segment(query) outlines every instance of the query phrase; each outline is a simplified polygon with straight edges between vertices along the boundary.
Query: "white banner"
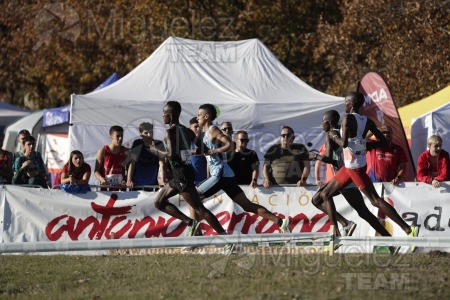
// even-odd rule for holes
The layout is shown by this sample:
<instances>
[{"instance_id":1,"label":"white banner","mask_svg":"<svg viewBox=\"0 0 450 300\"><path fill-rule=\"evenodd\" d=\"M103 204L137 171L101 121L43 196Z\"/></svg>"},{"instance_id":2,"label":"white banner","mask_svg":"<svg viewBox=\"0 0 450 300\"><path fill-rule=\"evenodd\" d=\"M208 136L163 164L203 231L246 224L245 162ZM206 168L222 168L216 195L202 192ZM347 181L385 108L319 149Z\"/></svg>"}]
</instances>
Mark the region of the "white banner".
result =
<instances>
[{"instance_id":1,"label":"white banner","mask_svg":"<svg viewBox=\"0 0 450 300\"><path fill-rule=\"evenodd\" d=\"M68 162L70 154L69 149L69 142L67 134L45 134L45 143L46 141L44 160L47 164L48 172L53 173L59 173L67 162Z\"/></svg>"},{"instance_id":2,"label":"white banner","mask_svg":"<svg viewBox=\"0 0 450 300\"><path fill-rule=\"evenodd\" d=\"M186 224L156 209L153 204L157 193L151 192L89 192L85 194L72 195L58 190L48 190L7 185L1 190L0 219L3 225L2 242L25 242L89 240L110 239L113 232L116 239L177 237L187 234ZM448 237L450 228L450 187L447 182L440 190L421 183L409 183L400 187L393 188L390 184L386 184L385 199L391 202L400 214L408 223L420 226L419 236L435 236ZM329 228L328 217L312 205L311 199L317 188L312 186L307 188L285 187L277 187L269 189L260 188L254 189L243 187L249 199L264 206L281 217L289 216L292 232L327 232ZM253 214L245 212L224 194L218 194L204 202L206 207L216 215L222 225L228 232L255 233L276 233L280 231L277 225ZM374 230L353 211L341 195L335 198L336 208L342 215L358 224L354 236L374 236ZM170 201L178 206L183 213L188 214L187 204L177 196ZM394 236L405 236L405 233L389 220L385 220ZM203 221L201 227L204 235L216 234L209 225ZM366 199L366 204L373 213L377 215L377 211ZM377 191L381 194L382 184L376 184Z\"/></svg>"},{"instance_id":3,"label":"white banner","mask_svg":"<svg viewBox=\"0 0 450 300\"><path fill-rule=\"evenodd\" d=\"M390 184L385 184L386 188L384 195L385 200L391 203L407 223L416 225L420 227L419 236L432 237L446 237L450 236L450 182L444 182L442 187L437 189L428 184L422 183L408 183L406 187L395 187ZM395 223L386 218L387 228L391 227L395 236L407 236Z\"/></svg>"}]
</instances>

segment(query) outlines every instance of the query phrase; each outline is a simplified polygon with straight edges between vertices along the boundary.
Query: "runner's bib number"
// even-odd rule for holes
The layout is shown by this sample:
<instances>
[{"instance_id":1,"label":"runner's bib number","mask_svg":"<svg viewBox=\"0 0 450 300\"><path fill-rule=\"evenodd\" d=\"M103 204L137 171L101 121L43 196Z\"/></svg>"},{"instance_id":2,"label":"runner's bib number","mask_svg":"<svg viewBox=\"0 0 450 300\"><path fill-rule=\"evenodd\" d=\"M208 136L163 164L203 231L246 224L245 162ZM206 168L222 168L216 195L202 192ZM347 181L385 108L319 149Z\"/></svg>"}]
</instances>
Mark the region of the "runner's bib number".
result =
<instances>
[{"instance_id":1,"label":"runner's bib number","mask_svg":"<svg viewBox=\"0 0 450 300\"><path fill-rule=\"evenodd\" d=\"M191 155L191 150L180 150L181 160L186 164L191 165L192 163L191 159L192 153Z\"/></svg>"},{"instance_id":2,"label":"runner's bib number","mask_svg":"<svg viewBox=\"0 0 450 300\"><path fill-rule=\"evenodd\" d=\"M351 151L350 151L346 148L345 147L343 151L344 153L344 158L345 162L353 162L357 159L356 158Z\"/></svg>"}]
</instances>

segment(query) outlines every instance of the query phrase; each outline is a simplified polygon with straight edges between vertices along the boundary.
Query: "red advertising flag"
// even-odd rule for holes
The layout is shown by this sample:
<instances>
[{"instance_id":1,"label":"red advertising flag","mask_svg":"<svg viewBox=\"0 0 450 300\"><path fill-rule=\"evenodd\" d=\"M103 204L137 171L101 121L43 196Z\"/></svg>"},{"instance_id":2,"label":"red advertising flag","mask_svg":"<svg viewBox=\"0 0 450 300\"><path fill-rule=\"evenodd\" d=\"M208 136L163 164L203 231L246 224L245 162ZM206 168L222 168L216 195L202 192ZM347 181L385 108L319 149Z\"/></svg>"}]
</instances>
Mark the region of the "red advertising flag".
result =
<instances>
[{"instance_id":1,"label":"red advertising flag","mask_svg":"<svg viewBox=\"0 0 450 300\"><path fill-rule=\"evenodd\" d=\"M387 85L381 75L375 72L368 72L361 80L358 85L358 91L362 93L365 97L365 102L363 107L360 111L375 122L378 127L384 125L391 126L393 133L393 137L392 142L402 147L410 162L406 168L406 173L402 180L405 181L415 181L416 172L414 163L405 133L395 104L390 93Z\"/></svg>"}]
</instances>

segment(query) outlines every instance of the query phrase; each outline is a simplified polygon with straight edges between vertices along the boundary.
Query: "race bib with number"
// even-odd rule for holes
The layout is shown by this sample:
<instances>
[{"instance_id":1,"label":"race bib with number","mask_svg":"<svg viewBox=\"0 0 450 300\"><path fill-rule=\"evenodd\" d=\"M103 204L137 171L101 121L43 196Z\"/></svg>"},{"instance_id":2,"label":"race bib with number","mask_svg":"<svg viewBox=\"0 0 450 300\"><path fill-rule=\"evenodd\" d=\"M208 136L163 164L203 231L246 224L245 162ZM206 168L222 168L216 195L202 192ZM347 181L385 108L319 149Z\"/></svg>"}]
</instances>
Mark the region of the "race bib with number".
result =
<instances>
[{"instance_id":1,"label":"race bib with number","mask_svg":"<svg viewBox=\"0 0 450 300\"><path fill-rule=\"evenodd\" d=\"M191 158L192 154L191 155L191 150L182 150L180 151L181 159L183 162L184 163L190 165L192 164Z\"/></svg>"},{"instance_id":2,"label":"race bib with number","mask_svg":"<svg viewBox=\"0 0 450 300\"><path fill-rule=\"evenodd\" d=\"M343 149L344 155L344 160L347 162L354 162L356 158L352 152L346 148Z\"/></svg>"},{"instance_id":3,"label":"race bib with number","mask_svg":"<svg viewBox=\"0 0 450 300\"><path fill-rule=\"evenodd\" d=\"M109 175L106 175L105 179L106 179L109 184L109 185L114 186L120 185L122 183L123 179L123 178L121 174L113 174Z\"/></svg>"}]
</instances>

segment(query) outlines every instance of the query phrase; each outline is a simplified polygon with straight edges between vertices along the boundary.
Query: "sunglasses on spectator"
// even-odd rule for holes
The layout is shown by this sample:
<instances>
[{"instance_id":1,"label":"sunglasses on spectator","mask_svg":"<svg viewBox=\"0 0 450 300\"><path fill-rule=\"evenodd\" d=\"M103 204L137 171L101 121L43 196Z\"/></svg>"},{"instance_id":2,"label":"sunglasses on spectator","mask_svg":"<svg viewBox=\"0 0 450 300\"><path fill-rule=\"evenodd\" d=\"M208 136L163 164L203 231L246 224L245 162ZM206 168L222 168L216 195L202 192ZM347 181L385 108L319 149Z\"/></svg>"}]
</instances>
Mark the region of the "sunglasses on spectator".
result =
<instances>
[{"instance_id":1,"label":"sunglasses on spectator","mask_svg":"<svg viewBox=\"0 0 450 300\"><path fill-rule=\"evenodd\" d=\"M220 130L224 131L231 131L234 129L231 127L225 127Z\"/></svg>"},{"instance_id":2,"label":"sunglasses on spectator","mask_svg":"<svg viewBox=\"0 0 450 300\"><path fill-rule=\"evenodd\" d=\"M248 143L249 141L249 139L245 139L244 137L244 139L240 139L239 138L240 142L244 143L244 142Z\"/></svg>"},{"instance_id":3,"label":"sunglasses on spectator","mask_svg":"<svg viewBox=\"0 0 450 300\"><path fill-rule=\"evenodd\" d=\"M291 134L281 134L280 136L283 138L287 138L291 136Z\"/></svg>"},{"instance_id":4,"label":"sunglasses on spectator","mask_svg":"<svg viewBox=\"0 0 450 300\"><path fill-rule=\"evenodd\" d=\"M37 167L30 167L26 170L31 171L37 171Z\"/></svg>"}]
</instances>

